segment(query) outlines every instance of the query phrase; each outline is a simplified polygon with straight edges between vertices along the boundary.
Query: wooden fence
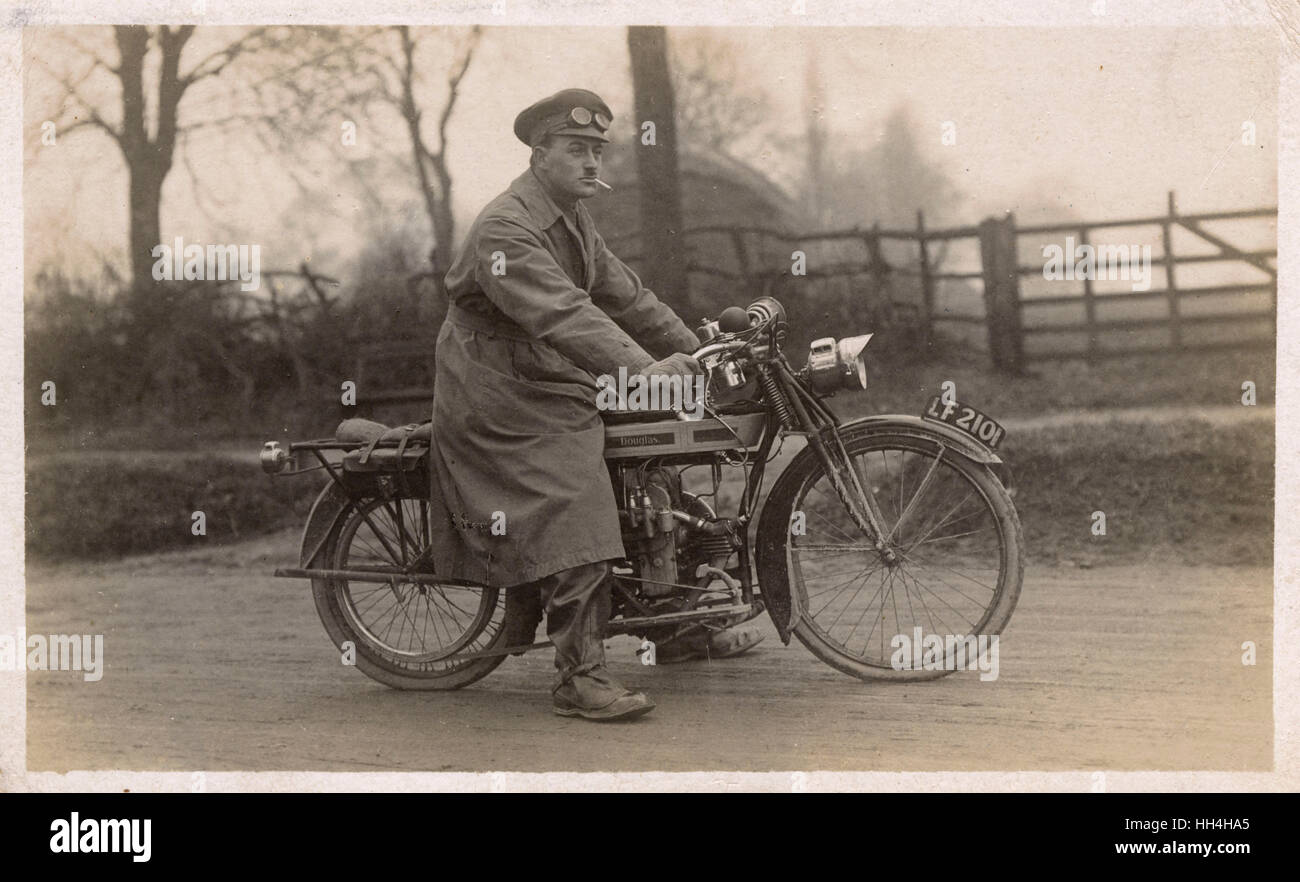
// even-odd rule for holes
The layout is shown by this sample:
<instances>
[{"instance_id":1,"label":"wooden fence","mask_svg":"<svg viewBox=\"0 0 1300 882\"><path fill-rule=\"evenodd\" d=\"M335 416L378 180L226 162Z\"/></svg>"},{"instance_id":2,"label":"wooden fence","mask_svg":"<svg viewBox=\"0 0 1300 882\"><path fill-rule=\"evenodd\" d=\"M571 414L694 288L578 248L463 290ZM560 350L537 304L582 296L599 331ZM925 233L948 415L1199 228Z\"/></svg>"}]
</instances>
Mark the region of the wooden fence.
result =
<instances>
[{"instance_id":1,"label":"wooden fence","mask_svg":"<svg viewBox=\"0 0 1300 882\"><path fill-rule=\"evenodd\" d=\"M990 319L990 336L1023 341L1052 335L1081 337L1082 347L1053 346L1020 353L1020 359L1096 358L1157 352L1173 352L1273 345L1276 335L1277 286L1275 229L1272 248L1238 247L1204 226L1208 223L1276 218L1277 207L1196 214L1178 214L1175 193L1169 192L1166 214L1126 220L1014 227L1014 217L992 222L1007 228L999 236L1032 237L1048 234L1077 236L1076 248L1096 245L1094 230L1143 227L1160 229L1160 250L1147 267L1146 289L1099 293L1097 273L1082 275L1080 291L1061 295L1021 297L1019 281L1026 276L1044 276L1044 264L1015 266L1015 278L1000 278L999 283L1010 289L1001 295L1015 298L1015 318L1000 313ZM1180 279L1199 273L1179 271L1211 264L1232 264L1233 276L1244 266L1257 278L1223 284L1190 284ZM1174 234L1181 229L1214 249L1197 253L1177 253ZM1129 265L1115 260L1117 246L1112 245L1107 267L1111 282L1117 268L1126 280L1143 269L1132 267L1134 246L1128 247ZM1075 308L1083 314L1057 321L1037 319L1038 315L1063 306ZM1230 327L1255 324L1257 333L1245 336L1229 331ZM1157 338L1136 345L1124 342L1127 336L1150 336L1153 331ZM1149 287L1157 270L1164 274L1164 288ZM1013 360L1002 366L1017 370L1022 362ZM1157 314L1141 314L1151 306L1159 308ZM1117 338L1121 345L1108 345Z\"/></svg>"},{"instance_id":2,"label":"wooden fence","mask_svg":"<svg viewBox=\"0 0 1300 882\"><path fill-rule=\"evenodd\" d=\"M1018 227L1013 215L987 219L975 226L929 229L920 211L914 229L858 228L801 235L759 226L706 226L685 229L689 275L715 278L749 291L770 291L774 285L795 285L790 249L808 249L820 243L855 243L861 250L859 258L808 260L802 278L809 280L867 276L873 295L914 311L922 349L930 351L937 326L983 326L983 338L995 367L1018 373L1030 361L1070 358L1090 359L1144 353L1272 345L1276 329L1276 248L1239 248L1203 225L1213 222L1276 218L1276 207L1186 215L1177 212L1174 192L1169 193L1167 214L1123 220L1079 221ZM1047 278L1046 260L1024 265L1019 258L1024 245L1046 235L1068 235L1070 270L1078 267L1074 252L1093 249L1092 270L1053 281L1078 282L1078 290L1040 295L1022 290L1025 277ZM1235 261L1265 275L1267 279L1211 285L1180 284L1178 267ZM1141 227L1160 228L1160 253L1143 266L1150 247L1135 261L1126 243L1120 260L1119 246L1104 243L1094 231ZM939 251L961 241L978 248L978 267L950 271ZM1215 311L1184 309L1232 295L1266 295L1266 305L1255 308L1236 306ZM1228 326L1252 323L1268 325L1265 333L1246 337L1221 334L1210 340L1187 332L1201 327L1216 333ZM1208 253L1175 253L1174 232L1182 229L1216 249ZM1141 273L1148 288L1118 292L1099 290L1119 280L1133 282ZM914 251L905 258L885 259L890 242L910 243ZM718 248L695 248L704 237L729 244L731 259L720 259ZM1164 338L1136 345L1126 343L1126 334L1163 332ZM909 298L897 298L897 278L913 279ZM938 287L945 283L956 283L956 294L939 303ZM1164 275L1164 288L1149 289L1156 269ZM1162 315L1140 314L1151 303L1164 306ZM635 237L609 240L615 252ZM775 259L765 244L782 246ZM787 301L786 306L795 314L801 304ZM1083 345L1068 345L1072 337Z\"/></svg>"}]
</instances>

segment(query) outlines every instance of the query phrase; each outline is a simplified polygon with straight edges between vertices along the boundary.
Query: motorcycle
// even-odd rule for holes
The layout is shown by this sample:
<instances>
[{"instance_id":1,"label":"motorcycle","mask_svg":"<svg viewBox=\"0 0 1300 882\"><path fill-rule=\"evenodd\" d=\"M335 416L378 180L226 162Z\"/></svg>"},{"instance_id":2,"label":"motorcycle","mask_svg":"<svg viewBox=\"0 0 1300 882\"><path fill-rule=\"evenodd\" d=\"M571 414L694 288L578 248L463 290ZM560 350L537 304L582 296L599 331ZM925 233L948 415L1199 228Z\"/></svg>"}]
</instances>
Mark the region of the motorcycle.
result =
<instances>
[{"instance_id":1,"label":"motorcycle","mask_svg":"<svg viewBox=\"0 0 1300 882\"><path fill-rule=\"evenodd\" d=\"M830 667L864 680L912 681L938 678L959 669L1005 628L1020 597L1025 547L1004 464L995 451L1005 437L1003 426L974 408L941 396L930 399L920 416L888 414L841 421L824 402L838 391L868 386L863 351L872 335L813 341L804 367L794 370L781 349L788 327L786 311L774 298L762 297L744 310L733 306L698 330L702 345L694 354L706 376L703 418L690 419L680 412L605 411L606 463L617 499L626 557L612 567L612 612L606 633L641 637L642 661L652 663L655 644L694 631L721 629L768 612L784 645L794 637ZM489 674L509 655L550 646L545 642L508 647L504 589L441 578L429 563L430 423L396 429L348 419L334 438L263 446L262 469L279 476L324 470L330 479L316 499L303 530L299 566L278 568L275 576L309 580L317 612L335 646L365 674L393 688L438 690L462 688ZM802 443L764 494L766 471L787 441Z\"/></svg>"}]
</instances>

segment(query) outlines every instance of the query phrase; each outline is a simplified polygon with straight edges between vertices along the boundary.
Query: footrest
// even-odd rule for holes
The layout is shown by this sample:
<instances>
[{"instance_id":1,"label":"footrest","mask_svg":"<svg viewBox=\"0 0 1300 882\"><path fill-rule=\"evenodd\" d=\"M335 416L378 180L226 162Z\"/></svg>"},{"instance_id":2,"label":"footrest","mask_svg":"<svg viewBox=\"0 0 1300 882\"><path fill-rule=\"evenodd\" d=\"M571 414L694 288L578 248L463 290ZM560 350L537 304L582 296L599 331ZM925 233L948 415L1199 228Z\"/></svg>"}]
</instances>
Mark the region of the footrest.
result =
<instances>
[{"instance_id":1,"label":"footrest","mask_svg":"<svg viewBox=\"0 0 1300 882\"><path fill-rule=\"evenodd\" d=\"M753 611L752 604L738 604L734 605L709 607L705 609L694 610L650 616L615 619L610 621L606 633L615 634L646 627L681 623L747 614Z\"/></svg>"}]
</instances>

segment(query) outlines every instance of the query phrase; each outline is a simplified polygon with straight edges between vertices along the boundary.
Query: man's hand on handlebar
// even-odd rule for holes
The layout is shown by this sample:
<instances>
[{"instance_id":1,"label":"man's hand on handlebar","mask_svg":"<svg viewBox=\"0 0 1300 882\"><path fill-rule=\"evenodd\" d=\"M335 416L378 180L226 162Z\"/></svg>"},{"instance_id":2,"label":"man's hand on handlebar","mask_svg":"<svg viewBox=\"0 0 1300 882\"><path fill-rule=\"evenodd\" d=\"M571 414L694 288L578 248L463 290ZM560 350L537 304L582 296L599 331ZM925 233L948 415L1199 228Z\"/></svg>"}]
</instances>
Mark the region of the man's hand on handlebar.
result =
<instances>
[{"instance_id":1,"label":"man's hand on handlebar","mask_svg":"<svg viewBox=\"0 0 1300 882\"><path fill-rule=\"evenodd\" d=\"M639 373L645 377L662 376L670 377L675 376L689 377L703 373L698 361L690 355L683 353L675 353L666 358L655 362L642 369Z\"/></svg>"}]
</instances>

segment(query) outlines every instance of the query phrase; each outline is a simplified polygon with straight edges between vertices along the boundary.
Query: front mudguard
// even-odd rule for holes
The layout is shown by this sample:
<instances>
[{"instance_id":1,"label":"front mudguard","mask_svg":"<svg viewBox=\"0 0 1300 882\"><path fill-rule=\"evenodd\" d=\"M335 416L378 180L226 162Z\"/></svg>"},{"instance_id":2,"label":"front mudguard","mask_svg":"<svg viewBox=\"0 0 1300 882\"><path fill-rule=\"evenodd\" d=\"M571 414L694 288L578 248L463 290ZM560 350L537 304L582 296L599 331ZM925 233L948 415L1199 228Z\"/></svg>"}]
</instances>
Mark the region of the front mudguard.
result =
<instances>
[{"instance_id":1,"label":"front mudguard","mask_svg":"<svg viewBox=\"0 0 1300 882\"><path fill-rule=\"evenodd\" d=\"M795 456L777 479L758 516L755 548L759 587L763 600L783 642L788 645L792 629L802 613L790 591L787 552L789 525L787 518L774 512L769 500L774 496L785 495L779 492L788 475L796 474L808 460L817 458L812 447L806 447ZM841 434L868 432L875 434L904 435L942 443L959 455L990 469L1010 491L1011 473L999 456L981 443L948 425L909 415L885 414L852 420L839 426Z\"/></svg>"},{"instance_id":2,"label":"front mudguard","mask_svg":"<svg viewBox=\"0 0 1300 882\"><path fill-rule=\"evenodd\" d=\"M855 429L865 428L876 431L933 438L936 434L940 436L966 458L989 467L1008 491L1013 492L1012 474L1008 466L997 454L975 439L957 429L946 424L909 415L886 414L860 418L845 423L840 428L842 432Z\"/></svg>"}]
</instances>

